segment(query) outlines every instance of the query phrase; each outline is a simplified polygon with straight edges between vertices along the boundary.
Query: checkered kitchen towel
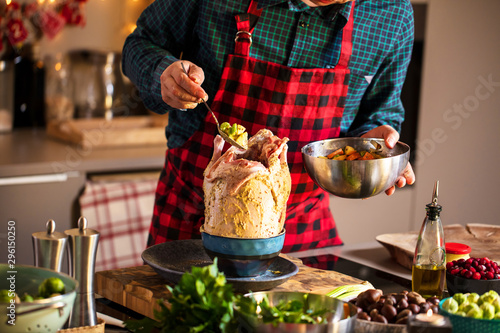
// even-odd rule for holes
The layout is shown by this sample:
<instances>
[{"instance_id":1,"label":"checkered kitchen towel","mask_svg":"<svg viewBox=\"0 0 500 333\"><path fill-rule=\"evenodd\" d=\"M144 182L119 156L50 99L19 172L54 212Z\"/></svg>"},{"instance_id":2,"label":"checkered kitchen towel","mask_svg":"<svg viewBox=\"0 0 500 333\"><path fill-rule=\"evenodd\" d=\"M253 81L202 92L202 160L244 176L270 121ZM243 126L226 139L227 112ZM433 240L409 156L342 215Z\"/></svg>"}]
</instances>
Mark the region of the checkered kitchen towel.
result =
<instances>
[{"instance_id":1,"label":"checkered kitchen towel","mask_svg":"<svg viewBox=\"0 0 500 333\"><path fill-rule=\"evenodd\" d=\"M96 259L96 271L107 270L142 265L141 253L146 247L147 238L152 217L157 180L136 180L132 181L97 182L87 181L84 193L80 196L81 215L87 218L89 227L98 231L100 235Z\"/></svg>"}]
</instances>

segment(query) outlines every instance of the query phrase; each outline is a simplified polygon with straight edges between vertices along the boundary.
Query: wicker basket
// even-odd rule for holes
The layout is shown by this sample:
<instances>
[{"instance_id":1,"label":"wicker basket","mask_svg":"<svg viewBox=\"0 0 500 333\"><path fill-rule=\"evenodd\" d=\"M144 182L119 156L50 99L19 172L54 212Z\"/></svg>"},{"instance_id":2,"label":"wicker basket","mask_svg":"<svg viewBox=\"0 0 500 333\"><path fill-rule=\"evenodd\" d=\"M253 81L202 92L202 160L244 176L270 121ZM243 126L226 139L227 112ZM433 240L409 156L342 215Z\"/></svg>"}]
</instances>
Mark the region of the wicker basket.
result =
<instances>
[{"instance_id":1,"label":"wicker basket","mask_svg":"<svg viewBox=\"0 0 500 333\"><path fill-rule=\"evenodd\" d=\"M59 330L58 333L104 333L105 331L105 322L102 318L98 318L98 324L93 326L85 326L72 328L64 329Z\"/></svg>"}]
</instances>

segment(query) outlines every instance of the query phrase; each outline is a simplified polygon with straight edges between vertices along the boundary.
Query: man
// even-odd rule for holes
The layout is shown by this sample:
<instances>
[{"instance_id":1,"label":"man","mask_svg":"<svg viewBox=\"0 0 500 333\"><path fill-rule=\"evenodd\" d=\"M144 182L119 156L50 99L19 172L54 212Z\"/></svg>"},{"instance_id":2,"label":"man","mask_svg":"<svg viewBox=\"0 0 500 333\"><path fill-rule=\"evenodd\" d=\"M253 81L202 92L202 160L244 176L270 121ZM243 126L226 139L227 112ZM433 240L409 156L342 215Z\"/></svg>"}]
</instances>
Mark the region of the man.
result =
<instances>
[{"instance_id":1,"label":"man","mask_svg":"<svg viewBox=\"0 0 500 333\"><path fill-rule=\"evenodd\" d=\"M146 106L157 113L169 113L169 124L166 129L168 147L165 166L158 184L154 213L148 245L171 240L199 237L199 229L204 220L202 183L204 170L211 156L216 126L201 101L213 98L211 105L220 122L243 124L251 136L262 128L269 128L277 137L290 137L288 159L292 180L292 193L288 202L284 252L296 251L342 244L329 208L328 194L316 186L304 171L300 150L308 142L342 136L384 137L387 146L392 147L397 142L404 113L400 95L413 45L413 13L410 1L357 0L261 0L257 1L225 0L157 0L139 17L137 29L126 40L123 52L123 70L139 88ZM409 164L404 175L395 183L399 188L416 180ZM181 61L189 74L182 72ZM386 192L390 195L395 191L393 187Z\"/></svg>"}]
</instances>

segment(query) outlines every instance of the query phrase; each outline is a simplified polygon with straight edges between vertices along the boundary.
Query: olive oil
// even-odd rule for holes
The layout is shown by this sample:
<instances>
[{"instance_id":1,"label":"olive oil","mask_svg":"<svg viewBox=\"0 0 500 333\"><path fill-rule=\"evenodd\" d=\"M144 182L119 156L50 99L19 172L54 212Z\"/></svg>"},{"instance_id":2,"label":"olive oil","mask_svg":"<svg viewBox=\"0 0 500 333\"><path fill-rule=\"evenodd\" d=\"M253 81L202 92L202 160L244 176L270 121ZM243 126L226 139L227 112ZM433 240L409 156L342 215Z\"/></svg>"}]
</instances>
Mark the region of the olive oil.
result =
<instances>
[{"instance_id":1,"label":"olive oil","mask_svg":"<svg viewBox=\"0 0 500 333\"><path fill-rule=\"evenodd\" d=\"M446 272L445 267L441 266L427 265L413 265L412 270L412 290L417 292L425 298L431 297L435 296L441 298L445 287L445 274Z\"/></svg>"},{"instance_id":2,"label":"olive oil","mask_svg":"<svg viewBox=\"0 0 500 333\"><path fill-rule=\"evenodd\" d=\"M442 206L437 203L439 182L437 181L435 184L431 203L426 205L426 216L424 220L418 237L413 260L412 271L412 290L420 294L425 298L435 296L441 298L445 287L446 275L446 258L444 233L440 217Z\"/></svg>"}]
</instances>

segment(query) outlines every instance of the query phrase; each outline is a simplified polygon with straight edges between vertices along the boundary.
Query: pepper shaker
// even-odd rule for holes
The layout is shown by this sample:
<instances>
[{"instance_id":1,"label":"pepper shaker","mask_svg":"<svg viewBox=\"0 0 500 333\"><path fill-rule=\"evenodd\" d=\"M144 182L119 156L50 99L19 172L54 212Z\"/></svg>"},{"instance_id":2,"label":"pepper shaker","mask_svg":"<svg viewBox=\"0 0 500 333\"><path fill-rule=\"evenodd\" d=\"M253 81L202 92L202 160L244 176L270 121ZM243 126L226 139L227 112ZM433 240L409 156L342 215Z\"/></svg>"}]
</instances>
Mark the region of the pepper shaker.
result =
<instances>
[{"instance_id":1,"label":"pepper shaker","mask_svg":"<svg viewBox=\"0 0 500 333\"><path fill-rule=\"evenodd\" d=\"M70 318L69 327L93 326L97 325L97 319L95 307L94 281L95 263L99 237L100 235L98 231L87 228L87 219L81 216L78 221L78 228L71 229L64 231L68 236L68 245L70 257L70 270L71 276L79 282L74 306Z\"/></svg>"},{"instance_id":2,"label":"pepper shaker","mask_svg":"<svg viewBox=\"0 0 500 333\"><path fill-rule=\"evenodd\" d=\"M62 261L67 241L67 235L61 232L55 232L56 224L54 220L51 219L46 222L46 231L32 233L32 239L34 254L34 265L37 267L42 267L51 269L61 273Z\"/></svg>"}]
</instances>

